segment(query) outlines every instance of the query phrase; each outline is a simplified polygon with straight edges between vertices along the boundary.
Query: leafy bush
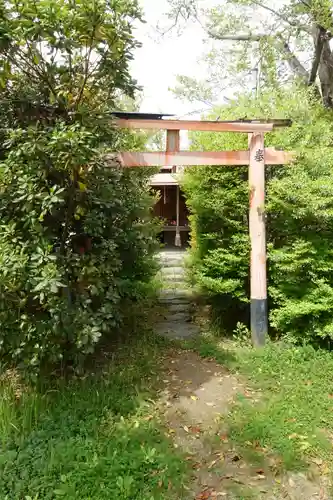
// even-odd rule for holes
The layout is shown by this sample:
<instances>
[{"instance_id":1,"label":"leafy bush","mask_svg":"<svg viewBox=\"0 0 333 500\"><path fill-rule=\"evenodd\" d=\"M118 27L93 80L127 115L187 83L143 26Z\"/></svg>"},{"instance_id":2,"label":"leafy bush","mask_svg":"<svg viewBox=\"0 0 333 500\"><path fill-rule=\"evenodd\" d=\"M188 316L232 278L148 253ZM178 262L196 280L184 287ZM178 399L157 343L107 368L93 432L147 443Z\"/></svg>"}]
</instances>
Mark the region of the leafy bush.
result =
<instances>
[{"instance_id":1,"label":"leafy bush","mask_svg":"<svg viewBox=\"0 0 333 500\"><path fill-rule=\"evenodd\" d=\"M324 110L306 93L296 88L291 91L262 94L259 102L245 97L225 108L215 111L225 119L235 119L240 116L271 118L291 118L293 122L292 128L280 129L266 136L266 145L296 151L296 160L292 165L271 167L266 167L267 189L267 213L270 322L276 333L286 335L296 340L326 341L333 338L333 267L332 250L333 164L331 112ZM248 269L249 263L248 216L248 193L247 174L243 168L218 167L188 169L183 182L191 212L194 262L193 270L197 281L211 294L218 316L238 321L240 307L248 316L248 306L244 308L249 296ZM196 133L193 137L193 149L213 150L234 149L247 149L247 139L243 135Z\"/></svg>"},{"instance_id":2,"label":"leafy bush","mask_svg":"<svg viewBox=\"0 0 333 500\"><path fill-rule=\"evenodd\" d=\"M2 32L3 56L1 64L2 105L0 109L5 126L0 177L0 210L1 222L0 245L0 341L2 354L37 371L47 363L75 361L92 352L99 339L120 325L124 314L124 299L136 300L143 296L154 269L152 256L155 246L154 229L148 220L152 200L147 191L147 172L124 171L108 160L106 152L139 147L144 138L122 134L112 126L111 114L120 93L133 94L135 86L128 73L128 63L136 43L131 34L132 20L140 16L135 0L117 2L102 0L97 2L83 1L72 5L64 0L59 2L7 2L2 8Z\"/></svg>"}]
</instances>

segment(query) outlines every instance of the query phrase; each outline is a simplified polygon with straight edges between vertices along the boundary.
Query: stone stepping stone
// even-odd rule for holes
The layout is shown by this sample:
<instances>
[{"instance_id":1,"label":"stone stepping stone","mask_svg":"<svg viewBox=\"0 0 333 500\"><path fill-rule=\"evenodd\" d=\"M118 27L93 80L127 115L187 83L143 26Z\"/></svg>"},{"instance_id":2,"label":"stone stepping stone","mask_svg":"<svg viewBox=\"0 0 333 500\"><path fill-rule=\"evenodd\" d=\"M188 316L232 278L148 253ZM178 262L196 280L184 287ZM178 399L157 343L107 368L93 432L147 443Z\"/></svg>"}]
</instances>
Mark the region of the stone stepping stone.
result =
<instances>
[{"instance_id":1,"label":"stone stepping stone","mask_svg":"<svg viewBox=\"0 0 333 500\"><path fill-rule=\"evenodd\" d=\"M183 267L177 266L171 266L161 270L162 274L166 276L173 275L179 275L184 276L185 274Z\"/></svg>"},{"instance_id":2,"label":"stone stepping stone","mask_svg":"<svg viewBox=\"0 0 333 500\"><path fill-rule=\"evenodd\" d=\"M191 319L191 315L190 317L189 311L183 311L181 312L180 312L168 314L168 312L167 311L165 315L166 317L168 322L189 322Z\"/></svg>"},{"instance_id":3,"label":"stone stepping stone","mask_svg":"<svg viewBox=\"0 0 333 500\"><path fill-rule=\"evenodd\" d=\"M199 334L199 328L195 325L191 323L162 322L156 326L157 333L168 338L173 339L185 339L193 337Z\"/></svg>"},{"instance_id":4,"label":"stone stepping stone","mask_svg":"<svg viewBox=\"0 0 333 500\"><path fill-rule=\"evenodd\" d=\"M170 303L168 306L168 312L173 313L175 313L187 311L190 309L191 305L189 302L185 302L181 303Z\"/></svg>"}]
</instances>

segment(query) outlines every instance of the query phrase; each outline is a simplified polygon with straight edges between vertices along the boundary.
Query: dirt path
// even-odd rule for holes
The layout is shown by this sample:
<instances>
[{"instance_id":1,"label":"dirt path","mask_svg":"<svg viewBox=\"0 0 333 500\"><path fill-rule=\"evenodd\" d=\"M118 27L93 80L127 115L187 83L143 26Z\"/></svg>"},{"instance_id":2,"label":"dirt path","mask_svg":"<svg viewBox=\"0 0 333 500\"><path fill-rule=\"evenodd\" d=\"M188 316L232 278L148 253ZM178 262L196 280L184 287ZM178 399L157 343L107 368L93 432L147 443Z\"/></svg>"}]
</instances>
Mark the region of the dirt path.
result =
<instances>
[{"instance_id":1,"label":"dirt path","mask_svg":"<svg viewBox=\"0 0 333 500\"><path fill-rule=\"evenodd\" d=\"M193 470L192 482L183 500L210 500L215 499L238 500L331 500L325 485L308 479L307 475L302 473L280 473L281 465L277 458L266 454L260 464L250 463L242 454L241 450L235 448L228 435L227 416L239 394L254 402L261 396L246 386L246 382L212 360L204 360L192 351L173 349L166 358L164 384L159 404L168 429L168 433L174 441L175 446L182 450ZM200 328L192 321L192 292L188 287L184 273L185 251L175 250L161 251L159 255L163 288L160 295L160 309L156 318L156 333L171 339L186 339L200 335Z\"/></svg>"},{"instance_id":2,"label":"dirt path","mask_svg":"<svg viewBox=\"0 0 333 500\"><path fill-rule=\"evenodd\" d=\"M187 500L208 500L215 499L238 500L246 499L269 500L330 500L323 485L310 481L305 474L285 473L281 477L276 469L276 462L268 457L266 462L259 467L247 461L228 439L228 429L223 421L230 410L233 402L239 394L249 395L249 391L244 382L213 361L201 359L195 352L173 349L165 360L166 373L160 403L167 425L169 435L173 438L175 445L184 451L193 471L192 483L184 497Z\"/></svg>"}]
</instances>

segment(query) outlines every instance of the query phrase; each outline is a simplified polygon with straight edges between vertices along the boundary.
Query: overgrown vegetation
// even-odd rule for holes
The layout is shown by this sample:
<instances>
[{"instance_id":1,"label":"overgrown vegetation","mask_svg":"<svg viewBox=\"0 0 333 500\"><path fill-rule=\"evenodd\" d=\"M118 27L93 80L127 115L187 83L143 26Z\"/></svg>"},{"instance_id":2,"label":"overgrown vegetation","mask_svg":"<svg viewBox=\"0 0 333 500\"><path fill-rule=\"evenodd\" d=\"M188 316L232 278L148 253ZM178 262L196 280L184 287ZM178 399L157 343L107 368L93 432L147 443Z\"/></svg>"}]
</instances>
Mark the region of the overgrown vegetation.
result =
<instances>
[{"instance_id":1,"label":"overgrown vegetation","mask_svg":"<svg viewBox=\"0 0 333 500\"><path fill-rule=\"evenodd\" d=\"M330 416L333 408L331 371L333 361L330 353L322 349L315 349L310 346L294 346L282 343L270 343L262 350L253 349L244 343L218 341L214 336L207 335L191 345L204 357L215 358L218 362L243 376L251 383L246 395L238 398L225 421L228 427L228 438L250 459L262 464L271 458L274 471L301 469L313 464L320 474L327 476L331 475L333 461L332 448L333 429Z\"/></svg>"},{"instance_id":2,"label":"overgrown vegetation","mask_svg":"<svg viewBox=\"0 0 333 500\"><path fill-rule=\"evenodd\" d=\"M281 91L263 93L258 101L244 97L230 106L217 109L210 117L219 116L234 119L240 116L263 117L288 117L293 119L293 127L266 135L266 145L294 151L297 158L292 165L273 167L267 167L267 213L270 322L277 335L285 335L297 341L330 342L333 337L332 224L332 174L333 158L331 144L332 129L331 112L324 110L307 92L295 87L294 93ZM248 193L247 170L242 168L218 167L188 169L185 179L184 186L192 215L193 267L196 281L209 293L219 317L223 320L231 319L234 324L240 319L239 310L243 311L243 321L248 321L248 306L249 288L248 277L249 255L248 224ZM200 133L193 135L193 149L215 150L246 149L246 137L233 134L216 134Z\"/></svg>"},{"instance_id":3,"label":"overgrown vegetation","mask_svg":"<svg viewBox=\"0 0 333 500\"><path fill-rule=\"evenodd\" d=\"M13 371L2 373L0 383L0 436L2 451L0 466L0 496L2 500L43 499L65 498L69 500L116 498L120 500L150 500L171 499L178 500L181 496L182 484L186 477L186 461L165 435L153 402L155 397L163 347L146 334L144 339L136 337L128 340L126 347L119 346L111 356L98 358L89 375L69 382L59 379L52 385L43 384L40 390L24 385Z\"/></svg>"},{"instance_id":4,"label":"overgrown vegetation","mask_svg":"<svg viewBox=\"0 0 333 500\"><path fill-rule=\"evenodd\" d=\"M333 459L331 442L333 429L329 418L333 408L331 372L333 362L331 354L323 350L316 350L309 346L297 347L270 344L263 352L241 348L238 353L238 365L242 373L246 374L260 392L256 403L247 399L240 400L234 408L230 423L230 434L233 439L244 447L263 448L268 452L272 451L280 458L285 469L292 470L312 461L322 468L325 475L330 473Z\"/></svg>"},{"instance_id":5,"label":"overgrown vegetation","mask_svg":"<svg viewBox=\"0 0 333 500\"><path fill-rule=\"evenodd\" d=\"M1 224L0 239L0 353L36 374L43 366L61 362L77 364L93 350L97 342L122 324L126 301L139 300L145 293L153 272L154 229L148 218L152 200L146 190L147 172L125 172L107 159L106 152L134 148L141 146L145 138L121 133L112 126L112 114L120 95L134 96L136 85L129 75L128 66L137 43L132 35L132 25L141 15L136 1L83 0L79 2L23 1L2 2L0 12L1 21L0 94L1 134L0 207Z\"/></svg>"}]
</instances>

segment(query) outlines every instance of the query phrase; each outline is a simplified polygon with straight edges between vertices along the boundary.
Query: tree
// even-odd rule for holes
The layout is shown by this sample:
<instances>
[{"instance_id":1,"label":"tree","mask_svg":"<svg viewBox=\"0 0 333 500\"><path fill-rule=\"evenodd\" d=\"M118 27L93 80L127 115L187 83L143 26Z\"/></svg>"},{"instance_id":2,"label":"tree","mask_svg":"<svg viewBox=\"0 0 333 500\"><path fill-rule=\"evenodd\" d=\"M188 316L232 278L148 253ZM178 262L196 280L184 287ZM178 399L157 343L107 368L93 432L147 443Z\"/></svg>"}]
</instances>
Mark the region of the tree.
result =
<instances>
[{"instance_id":1,"label":"tree","mask_svg":"<svg viewBox=\"0 0 333 500\"><path fill-rule=\"evenodd\" d=\"M213 66L229 67L230 73L238 76L238 83L243 81L243 88L249 88L249 73L260 67L262 83L277 86L284 81L298 79L303 85L318 88L323 104L329 108L333 108L333 54L330 42L333 31L332 5L330 0L286 0L277 3L271 0L224 0L216 7L209 9L202 8L200 0L169 0L170 8L168 16L172 21L172 26L193 18L202 25L208 37L215 42L215 47L208 57L216 62ZM184 92L184 86L180 85L178 92ZM226 76L225 71L222 76Z\"/></svg>"},{"instance_id":2,"label":"tree","mask_svg":"<svg viewBox=\"0 0 333 500\"><path fill-rule=\"evenodd\" d=\"M293 118L292 128L280 129L265 135L265 145L294 151L296 158L292 165L266 167L267 191L266 215L267 221L269 306L271 333L298 342L308 341L328 345L333 340L333 285L332 246L333 154L331 144L332 126L331 111L324 109L307 89L302 91L296 86L291 93L289 89L263 92L259 99L244 96L228 106L218 107L206 118L236 119L247 112L253 118L268 118L272 116ZM229 328L242 318L247 324L249 319L249 285L248 188L247 169L242 167L192 167L187 170L184 181L184 188L191 215L192 257L192 267L195 280L207 294L217 319ZM248 139L242 134L218 133L193 133L191 146L196 150L223 150L246 149Z\"/></svg>"},{"instance_id":3,"label":"tree","mask_svg":"<svg viewBox=\"0 0 333 500\"><path fill-rule=\"evenodd\" d=\"M133 97L137 86L130 76L128 68L136 42L132 34L132 23L141 16L136 0L39 0L11 0L1 3L0 64L0 103L2 142L0 180L1 197L0 202L1 231L0 236L0 345L2 354L38 372L43 366L61 361L76 362L93 350L96 343L121 323L124 316L124 300L139 299L153 272L154 228L148 223L151 200L147 190L147 172L124 171L108 162L106 152L140 147L145 138L119 132L112 125L112 112L123 95Z\"/></svg>"}]
</instances>

